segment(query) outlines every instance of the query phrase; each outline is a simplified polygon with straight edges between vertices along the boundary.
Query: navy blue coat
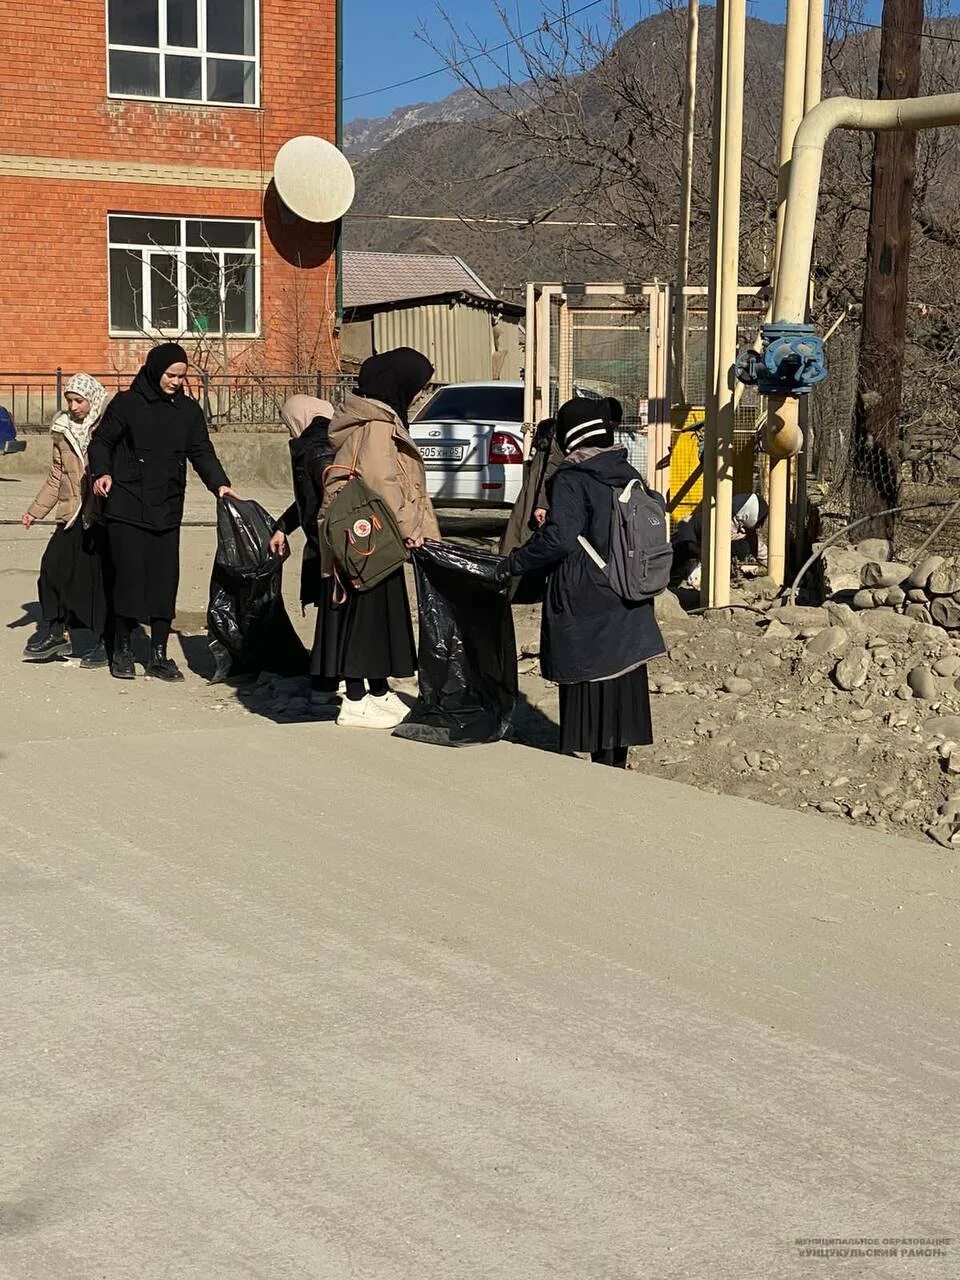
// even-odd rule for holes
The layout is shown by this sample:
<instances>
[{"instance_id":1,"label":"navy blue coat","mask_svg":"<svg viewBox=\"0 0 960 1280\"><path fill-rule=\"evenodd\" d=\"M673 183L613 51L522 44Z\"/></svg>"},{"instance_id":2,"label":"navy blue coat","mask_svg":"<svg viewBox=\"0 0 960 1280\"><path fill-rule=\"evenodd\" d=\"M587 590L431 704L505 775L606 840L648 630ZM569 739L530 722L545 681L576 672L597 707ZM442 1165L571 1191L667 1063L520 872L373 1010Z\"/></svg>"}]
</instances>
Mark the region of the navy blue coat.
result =
<instances>
[{"instance_id":1,"label":"navy blue coat","mask_svg":"<svg viewBox=\"0 0 960 1280\"><path fill-rule=\"evenodd\" d=\"M598 451L584 461L563 463L552 478L548 521L532 539L508 558L512 576L540 569L550 570L542 616L541 666L544 677L562 685L612 678L666 652L651 602L639 604L625 602L610 586L605 577L577 541L582 534L604 559L608 556L612 496L639 475L628 462L625 448Z\"/></svg>"}]
</instances>

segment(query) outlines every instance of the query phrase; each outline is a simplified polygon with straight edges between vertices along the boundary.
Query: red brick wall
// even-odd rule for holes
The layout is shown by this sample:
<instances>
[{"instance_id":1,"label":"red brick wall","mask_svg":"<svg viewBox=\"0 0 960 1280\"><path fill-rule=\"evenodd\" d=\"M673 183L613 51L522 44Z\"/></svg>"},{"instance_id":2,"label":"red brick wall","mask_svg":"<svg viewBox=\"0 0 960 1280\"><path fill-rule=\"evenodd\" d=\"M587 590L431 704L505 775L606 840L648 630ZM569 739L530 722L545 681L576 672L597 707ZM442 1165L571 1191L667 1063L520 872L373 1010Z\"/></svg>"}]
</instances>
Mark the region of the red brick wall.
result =
<instances>
[{"instance_id":1,"label":"red brick wall","mask_svg":"<svg viewBox=\"0 0 960 1280\"><path fill-rule=\"evenodd\" d=\"M110 339L108 331L107 212L262 218L261 340L235 342L237 358L256 368L289 371L297 348L327 371L336 364L332 325L335 291L331 229L298 222L281 225L267 182L277 150L288 137L310 132L333 140L335 129L335 0L260 0L260 108L192 106L107 98L105 0L60 0L42 5L24 0L5 0L0 7L0 345L0 370L86 367L96 371L132 367L148 344ZM260 191L4 175L4 157L58 157L113 163L186 165L261 171Z\"/></svg>"}]
</instances>

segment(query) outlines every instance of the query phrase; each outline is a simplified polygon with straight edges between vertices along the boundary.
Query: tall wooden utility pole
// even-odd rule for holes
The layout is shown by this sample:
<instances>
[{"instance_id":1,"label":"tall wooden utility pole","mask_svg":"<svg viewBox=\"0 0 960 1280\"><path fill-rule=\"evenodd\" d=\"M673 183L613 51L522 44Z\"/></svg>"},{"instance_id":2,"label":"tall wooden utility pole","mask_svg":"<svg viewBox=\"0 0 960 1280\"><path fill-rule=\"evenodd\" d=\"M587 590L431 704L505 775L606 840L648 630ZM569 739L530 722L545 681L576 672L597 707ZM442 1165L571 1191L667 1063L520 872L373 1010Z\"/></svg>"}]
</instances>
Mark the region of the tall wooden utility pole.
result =
<instances>
[{"instance_id":1,"label":"tall wooden utility pole","mask_svg":"<svg viewBox=\"0 0 960 1280\"><path fill-rule=\"evenodd\" d=\"M892 131L875 135L869 229L853 447L852 518L865 517L897 505L901 448L900 427L916 143L916 132ZM878 98L915 98L919 92L923 0L884 0L878 78ZM894 517L879 517L858 536L893 537Z\"/></svg>"}]
</instances>

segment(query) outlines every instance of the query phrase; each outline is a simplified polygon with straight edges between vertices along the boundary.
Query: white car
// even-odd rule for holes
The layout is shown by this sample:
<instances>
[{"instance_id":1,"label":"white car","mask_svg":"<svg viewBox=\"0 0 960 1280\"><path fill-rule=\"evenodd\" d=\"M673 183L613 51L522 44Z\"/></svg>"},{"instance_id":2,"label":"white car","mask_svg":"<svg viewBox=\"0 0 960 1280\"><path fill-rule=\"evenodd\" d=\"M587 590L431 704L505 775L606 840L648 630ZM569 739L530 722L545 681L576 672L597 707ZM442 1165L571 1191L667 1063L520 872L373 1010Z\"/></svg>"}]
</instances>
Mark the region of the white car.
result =
<instances>
[{"instance_id":1,"label":"white car","mask_svg":"<svg viewBox=\"0 0 960 1280\"><path fill-rule=\"evenodd\" d=\"M523 425L524 391L522 382L489 382L449 384L434 393L409 426L424 461L429 495L438 506L512 506L519 495L523 472Z\"/></svg>"},{"instance_id":2,"label":"white car","mask_svg":"<svg viewBox=\"0 0 960 1280\"><path fill-rule=\"evenodd\" d=\"M413 419L409 428L424 460L429 495L437 506L510 507L516 502L522 485L524 388L522 382L491 381L449 384L435 392ZM577 386L574 394L597 399L601 394L591 389Z\"/></svg>"}]
</instances>

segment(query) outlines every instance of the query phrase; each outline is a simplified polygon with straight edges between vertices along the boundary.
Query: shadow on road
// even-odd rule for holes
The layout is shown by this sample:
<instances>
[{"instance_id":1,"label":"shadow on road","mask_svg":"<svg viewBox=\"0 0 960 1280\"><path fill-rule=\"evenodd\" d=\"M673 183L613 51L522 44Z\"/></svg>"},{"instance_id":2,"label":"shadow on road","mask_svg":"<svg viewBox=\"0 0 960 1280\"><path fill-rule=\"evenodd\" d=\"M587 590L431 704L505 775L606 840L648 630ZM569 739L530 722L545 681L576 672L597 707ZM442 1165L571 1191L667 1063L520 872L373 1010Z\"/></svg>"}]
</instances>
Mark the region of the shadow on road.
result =
<instances>
[{"instance_id":1,"label":"shadow on road","mask_svg":"<svg viewBox=\"0 0 960 1280\"><path fill-rule=\"evenodd\" d=\"M539 707L530 702L526 695L521 692L517 700L510 740L517 744L556 754L559 748L559 726Z\"/></svg>"},{"instance_id":2,"label":"shadow on road","mask_svg":"<svg viewBox=\"0 0 960 1280\"><path fill-rule=\"evenodd\" d=\"M215 671L215 661L210 651L208 637L204 634L188 634L181 632L176 633L182 650L184 659L190 671L208 682Z\"/></svg>"},{"instance_id":3,"label":"shadow on road","mask_svg":"<svg viewBox=\"0 0 960 1280\"><path fill-rule=\"evenodd\" d=\"M7 629L14 629L37 626L41 620L41 610L38 602L29 602L21 605L22 616L7 623Z\"/></svg>"}]
</instances>

